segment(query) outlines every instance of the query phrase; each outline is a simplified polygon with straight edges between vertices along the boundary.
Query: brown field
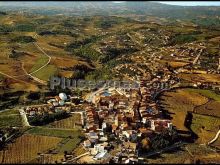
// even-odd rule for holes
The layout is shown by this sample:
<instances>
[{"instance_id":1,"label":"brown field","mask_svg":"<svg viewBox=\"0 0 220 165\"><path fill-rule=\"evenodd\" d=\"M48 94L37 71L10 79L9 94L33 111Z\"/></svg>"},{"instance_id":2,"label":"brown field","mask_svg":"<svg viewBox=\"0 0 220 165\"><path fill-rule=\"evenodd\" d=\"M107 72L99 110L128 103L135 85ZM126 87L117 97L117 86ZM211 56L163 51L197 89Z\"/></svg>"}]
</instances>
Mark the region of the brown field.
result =
<instances>
[{"instance_id":1,"label":"brown field","mask_svg":"<svg viewBox=\"0 0 220 165\"><path fill-rule=\"evenodd\" d=\"M78 156L87 152L84 148L84 146L83 148L80 144L73 152L74 155L77 156Z\"/></svg>"},{"instance_id":2,"label":"brown field","mask_svg":"<svg viewBox=\"0 0 220 165\"><path fill-rule=\"evenodd\" d=\"M79 64L79 61L76 60L72 58L67 58L57 57L53 57L51 61L51 64L53 64L60 68L64 68L73 67L74 65Z\"/></svg>"},{"instance_id":3,"label":"brown field","mask_svg":"<svg viewBox=\"0 0 220 165\"><path fill-rule=\"evenodd\" d=\"M5 151L0 151L0 162L3 163L26 163L36 158L38 153L44 152L51 148L56 147L56 146L61 140L61 138L53 137L42 136L34 135L26 135L26 134L16 139L14 143L10 144L9 143L8 149L4 152Z\"/></svg>"},{"instance_id":4,"label":"brown field","mask_svg":"<svg viewBox=\"0 0 220 165\"><path fill-rule=\"evenodd\" d=\"M185 66L189 64L190 63L182 62L172 61L168 63L172 68L177 68Z\"/></svg>"},{"instance_id":5,"label":"brown field","mask_svg":"<svg viewBox=\"0 0 220 165\"><path fill-rule=\"evenodd\" d=\"M220 75L218 74L188 74L182 73L178 75L180 76L179 77L185 80L192 82L208 82L213 83L218 82L219 84L220 80Z\"/></svg>"},{"instance_id":6,"label":"brown field","mask_svg":"<svg viewBox=\"0 0 220 165\"><path fill-rule=\"evenodd\" d=\"M195 107L195 113L197 113L205 115L209 115L213 116L220 117L220 112L219 108L220 106L220 102L216 101L214 101L212 100L205 104L197 107Z\"/></svg>"}]
</instances>

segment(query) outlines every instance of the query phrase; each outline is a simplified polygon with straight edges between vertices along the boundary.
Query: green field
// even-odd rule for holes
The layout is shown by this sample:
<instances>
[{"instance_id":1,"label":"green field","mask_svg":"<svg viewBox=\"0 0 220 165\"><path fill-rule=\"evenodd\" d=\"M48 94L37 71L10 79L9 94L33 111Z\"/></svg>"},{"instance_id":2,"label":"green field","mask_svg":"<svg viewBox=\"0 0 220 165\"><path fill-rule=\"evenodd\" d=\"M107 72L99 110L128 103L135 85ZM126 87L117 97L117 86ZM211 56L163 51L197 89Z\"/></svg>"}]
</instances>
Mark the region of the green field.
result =
<instances>
[{"instance_id":1,"label":"green field","mask_svg":"<svg viewBox=\"0 0 220 165\"><path fill-rule=\"evenodd\" d=\"M82 140L79 136L83 136L83 132L82 134L81 130L75 129L63 129L53 128L39 127L35 127L33 128L32 128L27 131L26 130L26 134L36 135L40 135L50 137L55 137L62 138L62 141L59 142L55 148L59 155L64 153L64 151L70 152L74 150L79 144Z\"/></svg>"},{"instance_id":2,"label":"green field","mask_svg":"<svg viewBox=\"0 0 220 165\"><path fill-rule=\"evenodd\" d=\"M21 127L22 125L22 120L20 116L19 111L15 110L6 110L8 111L0 112L0 127L11 127L9 126L17 127Z\"/></svg>"},{"instance_id":3,"label":"green field","mask_svg":"<svg viewBox=\"0 0 220 165\"><path fill-rule=\"evenodd\" d=\"M218 118L210 116L203 115L197 114L193 114L193 120L191 126L192 131L196 133L199 133L201 128L203 127L205 130L210 131L215 131L217 132L219 128L220 124L220 118Z\"/></svg>"},{"instance_id":4,"label":"green field","mask_svg":"<svg viewBox=\"0 0 220 165\"><path fill-rule=\"evenodd\" d=\"M66 138L70 136L73 137L71 138L78 137L80 134L81 136L81 131L77 129L56 129L52 128L40 127L34 127L34 128L27 131L26 133L38 135L48 136L52 136L57 137Z\"/></svg>"},{"instance_id":5,"label":"green field","mask_svg":"<svg viewBox=\"0 0 220 165\"><path fill-rule=\"evenodd\" d=\"M76 137L72 138L69 138L65 139L60 143L64 142L63 143L62 145L58 147L58 151L61 153L63 153L65 151L69 152L76 148L81 141L82 140Z\"/></svg>"},{"instance_id":6,"label":"green field","mask_svg":"<svg viewBox=\"0 0 220 165\"><path fill-rule=\"evenodd\" d=\"M48 81L51 76L56 74L57 72L57 68L53 65L49 65L47 66L44 68L43 68L37 72L32 75L42 80L47 81Z\"/></svg>"},{"instance_id":7,"label":"green field","mask_svg":"<svg viewBox=\"0 0 220 165\"><path fill-rule=\"evenodd\" d=\"M35 64L30 71L31 72L32 72L38 69L48 62L48 57L46 56L42 56L38 58L38 59L35 63Z\"/></svg>"}]
</instances>

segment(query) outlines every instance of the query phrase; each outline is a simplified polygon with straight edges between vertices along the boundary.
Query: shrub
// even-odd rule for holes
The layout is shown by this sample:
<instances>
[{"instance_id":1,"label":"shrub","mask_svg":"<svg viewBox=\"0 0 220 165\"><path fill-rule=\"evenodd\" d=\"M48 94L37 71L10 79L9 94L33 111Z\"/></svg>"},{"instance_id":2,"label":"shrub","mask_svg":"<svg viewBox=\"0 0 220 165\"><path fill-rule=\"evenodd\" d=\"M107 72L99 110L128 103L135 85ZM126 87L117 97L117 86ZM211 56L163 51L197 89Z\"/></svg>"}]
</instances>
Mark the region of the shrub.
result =
<instances>
[{"instance_id":1,"label":"shrub","mask_svg":"<svg viewBox=\"0 0 220 165\"><path fill-rule=\"evenodd\" d=\"M37 40L35 39L30 36L19 36L14 38L10 41L14 42L25 43L35 42Z\"/></svg>"}]
</instances>

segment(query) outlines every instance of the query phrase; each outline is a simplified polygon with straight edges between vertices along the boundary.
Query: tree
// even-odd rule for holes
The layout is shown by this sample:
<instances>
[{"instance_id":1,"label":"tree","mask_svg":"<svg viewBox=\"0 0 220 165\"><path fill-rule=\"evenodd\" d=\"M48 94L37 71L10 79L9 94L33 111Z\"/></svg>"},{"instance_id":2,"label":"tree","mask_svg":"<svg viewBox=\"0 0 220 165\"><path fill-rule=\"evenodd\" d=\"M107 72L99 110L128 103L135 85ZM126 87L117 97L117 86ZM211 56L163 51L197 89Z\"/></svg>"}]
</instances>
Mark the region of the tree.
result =
<instances>
[{"instance_id":1,"label":"tree","mask_svg":"<svg viewBox=\"0 0 220 165\"><path fill-rule=\"evenodd\" d=\"M176 131L177 130L174 130L164 129L161 133L156 135L153 137L151 143L152 141L152 148L156 150L161 149L167 147L172 144L176 142L178 139L178 135Z\"/></svg>"},{"instance_id":2,"label":"tree","mask_svg":"<svg viewBox=\"0 0 220 165\"><path fill-rule=\"evenodd\" d=\"M150 150L151 146L150 140L148 138L144 138L141 142L141 147L142 151L146 151L145 152L149 150Z\"/></svg>"}]
</instances>

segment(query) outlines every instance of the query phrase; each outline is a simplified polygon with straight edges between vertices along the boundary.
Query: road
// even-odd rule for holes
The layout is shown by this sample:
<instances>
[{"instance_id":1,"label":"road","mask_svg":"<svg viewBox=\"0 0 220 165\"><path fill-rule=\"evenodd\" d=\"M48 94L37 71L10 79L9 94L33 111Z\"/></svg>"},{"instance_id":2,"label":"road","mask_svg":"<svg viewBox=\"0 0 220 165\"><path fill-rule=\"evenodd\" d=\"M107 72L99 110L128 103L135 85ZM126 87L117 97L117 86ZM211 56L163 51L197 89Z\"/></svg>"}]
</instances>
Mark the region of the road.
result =
<instances>
[{"instance_id":1,"label":"road","mask_svg":"<svg viewBox=\"0 0 220 165\"><path fill-rule=\"evenodd\" d=\"M220 57L219 59L218 66L217 70L220 70Z\"/></svg>"},{"instance_id":2,"label":"road","mask_svg":"<svg viewBox=\"0 0 220 165\"><path fill-rule=\"evenodd\" d=\"M214 138L209 142L208 141L208 145L209 145L215 142L218 138L220 134L220 130L219 130Z\"/></svg>"},{"instance_id":3,"label":"road","mask_svg":"<svg viewBox=\"0 0 220 165\"><path fill-rule=\"evenodd\" d=\"M193 65L195 65L198 61L202 53L203 49L201 49L199 53L196 57L193 62Z\"/></svg>"},{"instance_id":4,"label":"road","mask_svg":"<svg viewBox=\"0 0 220 165\"><path fill-rule=\"evenodd\" d=\"M21 115L24 126L26 126L30 127L30 124L29 123L25 112L24 109L19 109L20 115Z\"/></svg>"},{"instance_id":5,"label":"road","mask_svg":"<svg viewBox=\"0 0 220 165\"><path fill-rule=\"evenodd\" d=\"M97 90L97 91L89 93L90 94L86 95L85 100L89 102L95 103L95 95L103 91L104 89L105 91L106 86L105 88L105 84L104 86Z\"/></svg>"},{"instance_id":6,"label":"road","mask_svg":"<svg viewBox=\"0 0 220 165\"><path fill-rule=\"evenodd\" d=\"M75 160L80 158L89 154L91 152L87 152L85 153L80 155L70 160L67 161L70 162L75 161Z\"/></svg>"},{"instance_id":7,"label":"road","mask_svg":"<svg viewBox=\"0 0 220 165\"><path fill-rule=\"evenodd\" d=\"M26 82L24 81L16 78L12 76L7 74L0 71L0 75L1 74L5 76L18 81L26 84L30 84L32 83Z\"/></svg>"}]
</instances>

